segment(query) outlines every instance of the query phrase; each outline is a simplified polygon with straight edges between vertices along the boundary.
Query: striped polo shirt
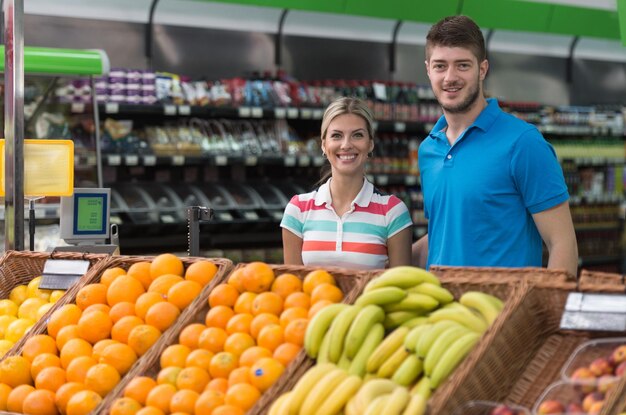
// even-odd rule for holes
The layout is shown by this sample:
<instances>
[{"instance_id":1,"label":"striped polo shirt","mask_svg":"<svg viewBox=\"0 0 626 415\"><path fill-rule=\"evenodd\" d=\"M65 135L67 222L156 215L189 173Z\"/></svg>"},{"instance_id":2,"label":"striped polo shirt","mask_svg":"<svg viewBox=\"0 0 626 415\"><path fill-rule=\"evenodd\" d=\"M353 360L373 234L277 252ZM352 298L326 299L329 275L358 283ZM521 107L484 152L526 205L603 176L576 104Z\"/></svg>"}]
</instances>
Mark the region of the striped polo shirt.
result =
<instances>
[{"instance_id":1,"label":"striped polo shirt","mask_svg":"<svg viewBox=\"0 0 626 415\"><path fill-rule=\"evenodd\" d=\"M331 178L315 191L294 196L287 206L280 226L288 230L303 239L302 252L303 264L309 266L336 266L357 269L374 269L385 268L388 259L387 239L413 224L406 206L397 196L381 194L366 178L361 190L352 203L350 209L341 218L334 212L330 191Z\"/></svg>"}]
</instances>

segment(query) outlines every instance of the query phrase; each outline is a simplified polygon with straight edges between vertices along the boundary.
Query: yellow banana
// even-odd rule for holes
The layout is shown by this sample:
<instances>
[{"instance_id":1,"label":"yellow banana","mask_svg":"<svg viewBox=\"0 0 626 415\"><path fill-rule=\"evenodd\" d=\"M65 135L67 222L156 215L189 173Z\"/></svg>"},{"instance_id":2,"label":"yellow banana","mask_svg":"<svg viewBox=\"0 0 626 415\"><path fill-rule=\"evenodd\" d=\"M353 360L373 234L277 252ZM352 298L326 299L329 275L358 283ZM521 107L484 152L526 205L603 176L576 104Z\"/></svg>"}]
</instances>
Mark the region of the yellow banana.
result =
<instances>
[{"instance_id":1,"label":"yellow banana","mask_svg":"<svg viewBox=\"0 0 626 415\"><path fill-rule=\"evenodd\" d=\"M289 415L296 415L299 413L300 409L310 390L323 378L332 371L337 370L335 365L327 363L319 363L311 368L300 378L291 391L291 396L289 400Z\"/></svg>"},{"instance_id":2,"label":"yellow banana","mask_svg":"<svg viewBox=\"0 0 626 415\"><path fill-rule=\"evenodd\" d=\"M445 351L434 368L430 377L431 388L434 390L442 383L473 348L480 338L479 333L469 332L458 339Z\"/></svg>"},{"instance_id":3,"label":"yellow banana","mask_svg":"<svg viewBox=\"0 0 626 415\"><path fill-rule=\"evenodd\" d=\"M420 325L415 327L405 336L404 343L405 348L410 352L415 352L417 344L421 337L425 332L429 330L432 326L431 324Z\"/></svg>"},{"instance_id":4,"label":"yellow banana","mask_svg":"<svg viewBox=\"0 0 626 415\"><path fill-rule=\"evenodd\" d=\"M403 344L405 336L409 331L409 329L405 327L399 327L385 337L369 358L366 365L367 372L372 373L377 372L381 365Z\"/></svg>"},{"instance_id":5,"label":"yellow banana","mask_svg":"<svg viewBox=\"0 0 626 415\"><path fill-rule=\"evenodd\" d=\"M374 325L383 321L385 317L385 313L379 306L373 305L367 305L361 309L354 319L347 333L344 347L346 347L347 357L351 359L355 356L369 332Z\"/></svg>"},{"instance_id":6,"label":"yellow banana","mask_svg":"<svg viewBox=\"0 0 626 415\"><path fill-rule=\"evenodd\" d=\"M423 364L421 359L414 354L410 354L402 363L398 368L392 375L391 380L402 386L408 386L414 382L419 376L422 372L423 368Z\"/></svg>"},{"instance_id":7,"label":"yellow banana","mask_svg":"<svg viewBox=\"0 0 626 415\"><path fill-rule=\"evenodd\" d=\"M390 378L394 373L401 365L405 359L409 356L409 352L406 351L402 343L393 354L381 365L376 374L380 377L386 378Z\"/></svg>"},{"instance_id":8,"label":"yellow banana","mask_svg":"<svg viewBox=\"0 0 626 415\"><path fill-rule=\"evenodd\" d=\"M366 372L366 362L383 340L385 332L383 325L377 322L371 329L355 356L352 360L348 372L355 375L364 376Z\"/></svg>"},{"instance_id":9,"label":"yellow banana","mask_svg":"<svg viewBox=\"0 0 626 415\"><path fill-rule=\"evenodd\" d=\"M390 399L391 393L386 395L380 396L375 399L368 405L363 415L375 415L386 414L385 409Z\"/></svg>"},{"instance_id":10,"label":"yellow banana","mask_svg":"<svg viewBox=\"0 0 626 415\"><path fill-rule=\"evenodd\" d=\"M430 379L428 376L423 376L415 385L410 392L413 395L419 395L424 397L427 402L431 394Z\"/></svg>"},{"instance_id":11,"label":"yellow banana","mask_svg":"<svg viewBox=\"0 0 626 415\"><path fill-rule=\"evenodd\" d=\"M390 304L386 305L383 307L386 312L405 311L419 312L423 313L434 309L438 307L439 303L436 299L429 295L418 293L408 293L403 300Z\"/></svg>"},{"instance_id":12,"label":"yellow banana","mask_svg":"<svg viewBox=\"0 0 626 415\"><path fill-rule=\"evenodd\" d=\"M359 376L353 375L344 379L323 401L323 403L317 403L318 407L315 412L316 415L334 415L344 408L347 403L359 389L362 383L362 379Z\"/></svg>"},{"instance_id":13,"label":"yellow banana","mask_svg":"<svg viewBox=\"0 0 626 415\"><path fill-rule=\"evenodd\" d=\"M401 415L424 415L426 412L428 399L420 395L414 394L416 395L411 395L409 402L404 411Z\"/></svg>"},{"instance_id":14,"label":"yellow banana","mask_svg":"<svg viewBox=\"0 0 626 415\"><path fill-rule=\"evenodd\" d=\"M418 293L430 296L436 300L442 305L448 304L454 300L454 296L450 291L443 287L437 284L433 284L428 282L424 282L409 289L408 292L411 293Z\"/></svg>"},{"instance_id":15,"label":"yellow banana","mask_svg":"<svg viewBox=\"0 0 626 415\"><path fill-rule=\"evenodd\" d=\"M359 415L363 412L361 412L356 408L356 398L352 397L348 402L345 407L344 410L345 415Z\"/></svg>"},{"instance_id":16,"label":"yellow banana","mask_svg":"<svg viewBox=\"0 0 626 415\"><path fill-rule=\"evenodd\" d=\"M418 326L427 324L429 319L425 316L418 316L420 317L415 317L401 324L401 326L407 327L411 329Z\"/></svg>"},{"instance_id":17,"label":"yellow banana","mask_svg":"<svg viewBox=\"0 0 626 415\"><path fill-rule=\"evenodd\" d=\"M479 291L468 291L461 296L459 302L469 308L474 309L482 315L490 326L498 316L503 307L502 301L496 297Z\"/></svg>"},{"instance_id":18,"label":"yellow banana","mask_svg":"<svg viewBox=\"0 0 626 415\"><path fill-rule=\"evenodd\" d=\"M324 336L318 352L317 354L317 358L316 360L318 364L323 363L329 363L333 364L335 362L331 362L329 356L330 341L330 337L328 336Z\"/></svg>"},{"instance_id":19,"label":"yellow banana","mask_svg":"<svg viewBox=\"0 0 626 415\"><path fill-rule=\"evenodd\" d=\"M415 351L419 358L425 358L427 354L432 345L440 334L445 330L450 327L455 326L461 326L460 324L450 320L443 320L436 323L430 325L430 329L426 330L420 337L416 345Z\"/></svg>"},{"instance_id":20,"label":"yellow banana","mask_svg":"<svg viewBox=\"0 0 626 415\"><path fill-rule=\"evenodd\" d=\"M445 308L437 310L431 313L429 317L429 322L436 322L444 320L452 320L478 333L483 333L487 328L487 322L482 316L475 313L463 305L463 309L458 307L450 308Z\"/></svg>"},{"instance_id":21,"label":"yellow banana","mask_svg":"<svg viewBox=\"0 0 626 415\"><path fill-rule=\"evenodd\" d=\"M341 383L349 376L344 370L338 368L324 375L310 391L306 397L300 408L299 415L312 415L316 414L317 409L320 403L328 397L337 387Z\"/></svg>"},{"instance_id":22,"label":"yellow banana","mask_svg":"<svg viewBox=\"0 0 626 415\"><path fill-rule=\"evenodd\" d=\"M337 362L337 366L342 369L348 372L351 366L351 360L347 356L346 350L344 349L340 356L340 357Z\"/></svg>"},{"instance_id":23,"label":"yellow banana","mask_svg":"<svg viewBox=\"0 0 626 415\"><path fill-rule=\"evenodd\" d=\"M410 266L399 266L388 269L367 284L364 290L366 292L381 287L392 286L400 288L409 288L424 282L429 282L437 285L441 285L437 277L426 270Z\"/></svg>"},{"instance_id":24,"label":"yellow banana","mask_svg":"<svg viewBox=\"0 0 626 415\"><path fill-rule=\"evenodd\" d=\"M340 303L338 304L331 304L323 308L310 320L305 334L304 347L308 355L313 358L316 358L323 339L334 318L339 314L338 313L349 306L346 304Z\"/></svg>"},{"instance_id":25,"label":"yellow banana","mask_svg":"<svg viewBox=\"0 0 626 415\"><path fill-rule=\"evenodd\" d=\"M410 399L410 394L408 390L404 387L396 387L389 397L383 413L387 415L401 415L403 410L407 405Z\"/></svg>"},{"instance_id":26,"label":"yellow banana","mask_svg":"<svg viewBox=\"0 0 626 415\"><path fill-rule=\"evenodd\" d=\"M445 352L457 339L471 331L464 327L450 327L439 335L428 352L424 360L423 368L426 375L431 376L433 370Z\"/></svg>"},{"instance_id":27,"label":"yellow banana","mask_svg":"<svg viewBox=\"0 0 626 415\"><path fill-rule=\"evenodd\" d=\"M288 414L288 409L290 405L289 400L291 396L291 392L286 392L288 393L283 394L278 398L274 402L268 411L268 415L283 415Z\"/></svg>"},{"instance_id":28,"label":"yellow banana","mask_svg":"<svg viewBox=\"0 0 626 415\"><path fill-rule=\"evenodd\" d=\"M391 286L387 287L383 287L374 289L364 293L355 301L355 305L360 306L364 306L372 304L377 305L382 305L400 302L402 300L407 296L407 292L403 289L396 287Z\"/></svg>"},{"instance_id":29,"label":"yellow banana","mask_svg":"<svg viewBox=\"0 0 626 415\"><path fill-rule=\"evenodd\" d=\"M396 311L394 312L390 312L386 314L384 319L383 324L386 330L392 330L400 326L404 323L410 320L420 316L419 313L407 311Z\"/></svg>"},{"instance_id":30,"label":"yellow banana","mask_svg":"<svg viewBox=\"0 0 626 415\"><path fill-rule=\"evenodd\" d=\"M328 358L332 362L338 362L344 348L344 346L346 335L354 319L361 309L360 307L348 306L341 311L335 318L326 334L329 338Z\"/></svg>"},{"instance_id":31,"label":"yellow banana","mask_svg":"<svg viewBox=\"0 0 626 415\"><path fill-rule=\"evenodd\" d=\"M356 410L359 415L363 414L371 402L378 397L383 395L390 394L397 386L394 382L388 379L373 379L365 382L364 383L354 397L353 402L352 409Z\"/></svg>"}]
</instances>

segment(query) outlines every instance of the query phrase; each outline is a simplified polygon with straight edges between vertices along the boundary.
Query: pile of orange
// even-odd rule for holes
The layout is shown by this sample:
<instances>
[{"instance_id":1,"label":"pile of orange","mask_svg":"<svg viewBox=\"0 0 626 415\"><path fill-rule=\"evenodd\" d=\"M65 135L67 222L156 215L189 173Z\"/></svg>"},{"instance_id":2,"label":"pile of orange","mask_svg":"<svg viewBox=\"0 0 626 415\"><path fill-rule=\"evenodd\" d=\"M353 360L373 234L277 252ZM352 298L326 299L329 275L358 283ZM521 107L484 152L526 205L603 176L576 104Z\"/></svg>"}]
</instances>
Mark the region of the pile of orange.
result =
<instances>
[{"instance_id":1,"label":"pile of orange","mask_svg":"<svg viewBox=\"0 0 626 415\"><path fill-rule=\"evenodd\" d=\"M333 276L324 270L313 270L302 279L289 273L276 276L271 266L261 262L254 262L234 271L227 282L214 288L208 298L209 309L202 323L193 323L183 328L179 336L179 342L164 349L160 357L160 370L156 378L140 377L132 379L125 389L123 398L116 400L112 406L111 415L125 415L127 407L142 408L136 415L179 413L203 415L244 415L282 374L287 366L301 350L308 321L322 306L342 301L343 293L336 285Z\"/></svg>"},{"instance_id":2,"label":"pile of orange","mask_svg":"<svg viewBox=\"0 0 626 415\"><path fill-rule=\"evenodd\" d=\"M172 254L163 254L148 262L136 262L126 270L118 267L105 270L99 283L87 285L78 291L75 304L66 304L53 313L47 323L47 334L34 335L27 340L20 356L11 356L0 362L0 410L35 415L83 415L93 410L129 370L139 357L147 351L176 319L183 309L193 301L218 270L214 263L206 261L195 262L185 270L182 261Z\"/></svg>"}]
</instances>

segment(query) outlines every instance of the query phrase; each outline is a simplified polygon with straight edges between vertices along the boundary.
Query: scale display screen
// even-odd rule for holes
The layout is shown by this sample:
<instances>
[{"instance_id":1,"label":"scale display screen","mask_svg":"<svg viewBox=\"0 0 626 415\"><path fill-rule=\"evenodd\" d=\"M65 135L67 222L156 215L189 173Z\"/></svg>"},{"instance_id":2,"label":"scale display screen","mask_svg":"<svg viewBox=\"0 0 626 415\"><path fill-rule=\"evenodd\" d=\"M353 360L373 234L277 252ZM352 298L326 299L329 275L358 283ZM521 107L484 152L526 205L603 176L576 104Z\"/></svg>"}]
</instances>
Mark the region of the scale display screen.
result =
<instances>
[{"instance_id":1,"label":"scale display screen","mask_svg":"<svg viewBox=\"0 0 626 415\"><path fill-rule=\"evenodd\" d=\"M105 192L98 194L75 194L74 209L75 207L74 218L74 233L78 235L98 235L106 233L105 223L107 214L108 196Z\"/></svg>"}]
</instances>

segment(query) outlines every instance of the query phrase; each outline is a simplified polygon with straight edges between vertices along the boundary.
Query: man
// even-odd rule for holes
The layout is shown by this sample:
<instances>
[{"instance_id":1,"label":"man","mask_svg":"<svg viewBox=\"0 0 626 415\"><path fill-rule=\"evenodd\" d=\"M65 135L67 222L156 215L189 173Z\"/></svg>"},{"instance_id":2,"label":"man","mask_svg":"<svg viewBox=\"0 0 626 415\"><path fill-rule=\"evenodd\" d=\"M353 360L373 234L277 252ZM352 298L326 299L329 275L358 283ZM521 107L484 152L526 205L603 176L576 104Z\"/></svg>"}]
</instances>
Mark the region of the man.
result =
<instances>
[{"instance_id":1,"label":"man","mask_svg":"<svg viewBox=\"0 0 626 415\"><path fill-rule=\"evenodd\" d=\"M413 245L413 263L424 268L431 265L520 267L542 265L542 239L549 253L548 268L565 269L576 276L577 269L577 244L568 202L569 197L563 174L553 149L535 127L501 110L495 99L484 99L483 82L489 68L482 31L469 17L454 16L442 19L429 30L426 45L426 69L435 95L444 113L419 148L419 166L421 174L425 214L429 221L428 234Z\"/></svg>"}]
</instances>

